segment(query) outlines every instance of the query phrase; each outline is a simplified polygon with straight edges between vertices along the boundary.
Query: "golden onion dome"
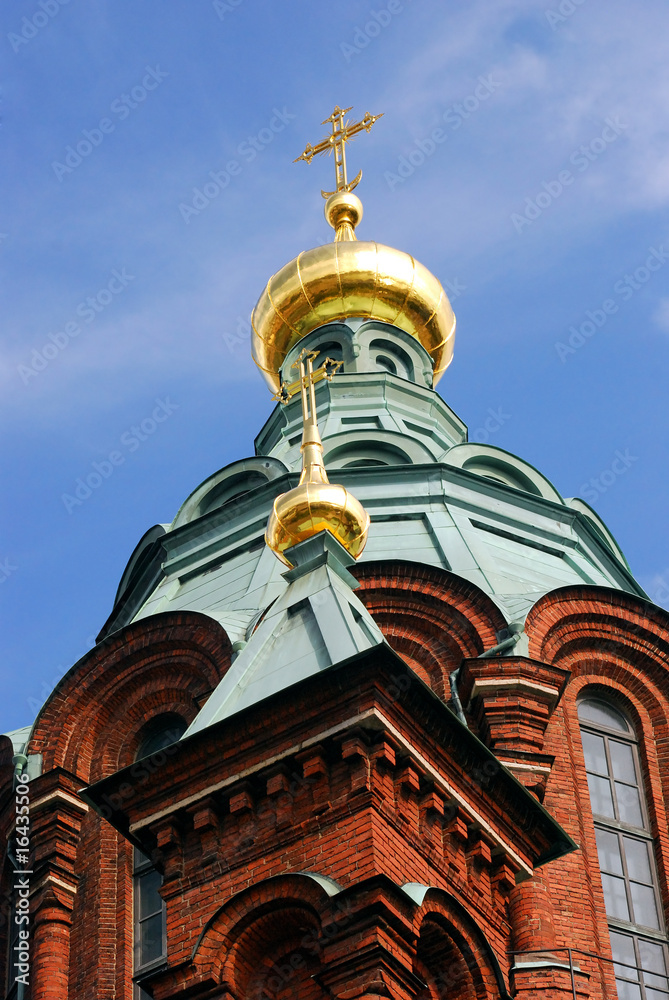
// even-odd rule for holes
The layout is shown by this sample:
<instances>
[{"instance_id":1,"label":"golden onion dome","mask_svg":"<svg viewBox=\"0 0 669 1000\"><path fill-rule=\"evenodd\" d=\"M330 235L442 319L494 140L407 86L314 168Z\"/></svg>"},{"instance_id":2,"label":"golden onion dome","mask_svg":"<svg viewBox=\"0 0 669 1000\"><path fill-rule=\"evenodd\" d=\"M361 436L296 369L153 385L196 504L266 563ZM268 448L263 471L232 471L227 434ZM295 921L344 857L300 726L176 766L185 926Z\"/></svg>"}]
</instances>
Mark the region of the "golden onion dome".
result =
<instances>
[{"instance_id":1,"label":"golden onion dome","mask_svg":"<svg viewBox=\"0 0 669 1000\"><path fill-rule=\"evenodd\" d=\"M394 326L415 337L433 359L433 384L437 382L453 358L455 316L441 284L431 272L407 253L370 241L359 241L354 238L335 241L301 253L271 277L252 314L252 353L268 384L275 392L280 386L279 372L288 353L299 340L322 325L355 317L377 320Z\"/></svg>"},{"instance_id":2,"label":"golden onion dome","mask_svg":"<svg viewBox=\"0 0 669 1000\"><path fill-rule=\"evenodd\" d=\"M334 153L336 188L334 192L320 192L327 200L324 208L326 220L335 230L334 242L302 252L271 277L252 313L252 355L270 387L276 392L280 387L280 371L288 353L302 338L323 325L354 318L372 319L394 326L417 339L432 358L434 385L452 360L455 328L455 317L445 292L436 277L409 254L371 241L358 241L354 231L363 216L363 205L353 191L362 176L361 170L351 182L347 180L346 144L363 130L368 132L382 115L365 114L360 121L354 123L344 117L352 109L336 106L333 113L322 124L329 124L332 132L315 145L308 144L297 159L311 163L314 156Z\"/></svg>"},{"instance_id":3,"label":"golden onion dome","mask_svg":"<svg viewBox=\"0 0 669 1000\"><path fill-rule=\"evenodd\" d=\"M369 515L358 500L342 486L325 482L301 482L297 487L277 497L266 529L265 540L274 553L288 566L293 566L285 555L285 550L324 530L328 530L355 559L359 557L366 544L370 521Z\"/></svg>"},{"instance_id":4,"label":"golden onion dome","mask_svg":"<svg viewBox=\"0 0 669 1000\"><path fill-rule=\"evenodd\" d=\"M338 107L323 124L330 124L332 133L314 146L308 144L299 159L310 163L314 156L335 151L336 191L326 192L325 217L335 231L334 242L303 252L270 278L252 313L252 355L278 399L285 403L299 390L303 413L302 470L298 486L276 498L265 534L266 543L285 564L291 565L285 551L323 530L328 531L357 559L365 546L371 519L358 500L342 486L329 483L323 461L323 451L316 420L315 382L332 376L341 363L328 358L316 373L312 363L318 352L303 349L294 365L301 372L298 381L282 383L281 370L289 351L306 335L326 324L356 318L373 319L399 328L419 341L431 357L435 384L452 359L455 324L454 314L440 282L409 254L370 241L358 241L354 231L363 214L362 202L351 192L361 178L361 170L351 182L347 181L345 144L363 130L368 131L381 115L366 115L356 124L344 119L349 110Z\"/></svg>"}]
</instances>

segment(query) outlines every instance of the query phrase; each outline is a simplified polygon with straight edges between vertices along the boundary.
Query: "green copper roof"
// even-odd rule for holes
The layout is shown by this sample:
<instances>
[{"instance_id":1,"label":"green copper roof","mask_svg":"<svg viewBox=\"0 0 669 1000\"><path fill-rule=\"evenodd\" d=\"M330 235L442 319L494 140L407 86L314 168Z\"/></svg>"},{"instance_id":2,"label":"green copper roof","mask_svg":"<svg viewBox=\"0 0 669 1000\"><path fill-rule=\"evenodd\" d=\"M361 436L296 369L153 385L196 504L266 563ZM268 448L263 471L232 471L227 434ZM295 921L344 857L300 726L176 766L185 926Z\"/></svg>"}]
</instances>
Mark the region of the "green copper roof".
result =
<instances>
[{"instance_id":1,"label":"green copper roof","mask_svg":"<svg viewBox=\"0 0 669 1000\"><path fill-rule=\"evenodd\" d=\"M550 481L527 462L496 447L467 441L467 428L428 383L429 357L415 341L385 324L352 322L327 326L303 339L301 345L344 359L344 372L316 387L318 419L331 482L340 482L360 500L372 516L369 540L360 561L405 560L442 568L475 584L495 601L508 621L521 621L535 602L550 590L573 584L613 587L644 597L612 535L596 514L580 499L564 499ZM282 566L264 544L263 535L274 497L296 485L300 466L301 412L298 396L285 406L277 405L256 439L256 455L235 462L211 476L187 498L171 525L150 530L134 553L118 592L116 606L101 636L137 619L168 610L192 610L209 614L223 625L233 641L245 641L262 613L287 591Z\"/></svg>"},{"instance_id":2,"label":"green copper roof","mask_svg":"<svg viewBox=\"0 0 669 1000\"><path fill-rule=\"evenodd\" d=\"M346 571L355 562L331 534L322 532L288 550L295 568L282 574L287 585L282 595L269 609L204 707L186 732L184 738L331 666L341 663L375 646L385 644L385 639L369 613L352 591L358 581Z\"/></svg>"}]
</instances>

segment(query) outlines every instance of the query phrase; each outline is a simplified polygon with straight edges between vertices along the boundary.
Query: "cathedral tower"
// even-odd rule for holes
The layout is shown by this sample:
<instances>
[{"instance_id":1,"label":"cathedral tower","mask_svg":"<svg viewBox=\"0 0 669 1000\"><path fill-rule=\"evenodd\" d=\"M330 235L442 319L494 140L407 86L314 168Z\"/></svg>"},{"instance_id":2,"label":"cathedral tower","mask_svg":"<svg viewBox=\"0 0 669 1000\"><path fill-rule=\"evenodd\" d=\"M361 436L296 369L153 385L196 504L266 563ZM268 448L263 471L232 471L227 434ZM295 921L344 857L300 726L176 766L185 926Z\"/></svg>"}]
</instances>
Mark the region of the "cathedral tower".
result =
<instances>
[{"instance_id":1,"label":"cathedral tower","mask_svg":"<svg viewBox=\"0 0 669 1000\"><path fill-rule=\"evenodd\" d=\"M368 114L354 124L336 107L326 137L298 159L334 152L336 190L322 193L335 240L300 254L270 278L253 312L253 357L278 403L256 439L254 453L214 473L187 498L171 523L149 529L132 555L96 647L69 670L30 728L1 737L4 939L6 996L29 1000L245 1000L508 999L658 1000L669 995L667 935L669 836L665 802L669 797L669 618L641 591L611 533L586 502L564 498L538 470L502 449L467 441L467 428L434 389L452 359L456 320L439 280L408 253L356 238L363 208L347 176L346 143L381 117ZM13 887L21 866L13 787L18 781L30 798L30 984L17 983L13 957L22 898Z\"/></svg>"}]
</instances>

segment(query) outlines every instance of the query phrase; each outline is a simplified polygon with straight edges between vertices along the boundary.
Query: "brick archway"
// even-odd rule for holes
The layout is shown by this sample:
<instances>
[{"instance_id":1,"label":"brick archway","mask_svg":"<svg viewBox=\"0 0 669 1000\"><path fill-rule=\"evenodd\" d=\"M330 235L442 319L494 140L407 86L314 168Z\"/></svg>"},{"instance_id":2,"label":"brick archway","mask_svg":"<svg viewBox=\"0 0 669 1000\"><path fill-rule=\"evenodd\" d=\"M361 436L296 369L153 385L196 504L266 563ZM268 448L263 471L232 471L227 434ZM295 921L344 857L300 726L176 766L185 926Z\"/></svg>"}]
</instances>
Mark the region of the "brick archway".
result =
<instances>
[{"instance_id":1,"label":"brick archway","mask_svg":"<svg viewBox=\"0 0 669 1000\"><path fill-rule=\"evenodd\" d=\"M459 665L464 658L476 656L497 642L497 635L506 625L503 615L489 597L468 581L440 569L406 562L372 562L355 565L355 573L361 584L356 592L372 615L391 645L441 698L448 698L448 674Z\"/></svg>"},{"instance_id":2,"label":"brick archway","mask_svg":"<svg viewBox=\"0 0 669 1000\"><path fill-rule=\"evenodd\" d=\"M346 914L324 888L325 881L306 873L272 877L242 891L226 902L211 916L193 950L192 959L197 980L214 982L225 987L236 997L275 997L279 1000L297 996L302 1000L320 1000L328 995L313 978L319 970L324 941L328 940L328 929L337 927ZM335 895L338 887L331 883Z\"/></svg>"},{"instance_id":3,"label":"brick archway","mask_svg":"<svg viewBox=\"0 0 669 1000\"><path fill-rule=\"evenodd\" d=\"M147 719L161 712L175 711L190 722L198 710L198 705L217 684L230 665L232 651L229 637L218 623L203 614L180 612L154 616L128 626L100 644L74 666L59 683L38 717L29 743L29 752L43 754L43 771L61 766L88 784L132 762L140 729Z\"/></svg>"},{"instance_id":4,"label":"brick archway","mask_svg":"<svg viewBox=\"0 0 669 1000\"><path fill-rule=\"evenodd\" d=\"M450 995L467 1000L488 1000L492 997L510 1000L500 963L491 944L463 905L448 892L435 888L429 888L413 922L418 943L416 948L417 970L427 984L424 1000L436 1000Z\"/></svg>"}]
</instances>

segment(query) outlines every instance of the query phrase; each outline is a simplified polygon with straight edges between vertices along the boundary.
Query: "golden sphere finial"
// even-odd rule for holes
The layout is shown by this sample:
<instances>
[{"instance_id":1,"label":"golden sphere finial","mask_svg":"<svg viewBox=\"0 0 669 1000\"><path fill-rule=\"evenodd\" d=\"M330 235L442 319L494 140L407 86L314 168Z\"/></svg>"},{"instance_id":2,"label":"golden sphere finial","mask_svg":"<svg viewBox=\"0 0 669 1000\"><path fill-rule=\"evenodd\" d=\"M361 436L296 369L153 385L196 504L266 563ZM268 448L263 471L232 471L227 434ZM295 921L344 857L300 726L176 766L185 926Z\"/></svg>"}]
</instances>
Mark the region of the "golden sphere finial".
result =
<instances>
[{"instance_id":1,"label":"golden sphere finial","mask_svg":"<svg viewBox=\"0 0 669 1000\"><path fill-rule=\"evenodd\" d=\"M281 386L280 372L288 354L301 339L322 326L351 319L374 320L394 327L415 338L430 356L433 366L432 385L436 384L453 357L455 317L445 292L438 280L411 255L370 241L358 241L354 231L363 216L362 204L352 190L359 184L362 170L349 182L346 164L346 144L363 130L368 132L381 115L365 114L359 122L349 122L345 116L351 109L337 106L324 123L331 125L331 132L315 145L308 144L298 159L310 164L315 156L334 153L336 191L321 191L325 204L325 218L335 231L334 242L302 252L270 278L252 313L252 356L274 392Z\"/></svg>"},{"instance_id":2,"label":"golden sphere finial","mask_svg":"<svg viewBox=\"0 0 669 1000\"><path fill-rule=\"evenodd\" d=\"M344 240L355 240L354 229L360 222L363 216L363 205L359 198L350 191L340 191L332 194L327 200L324 207L324 212L326 220L336 233L335 238L337 242Z\"/></svg>"}]
</instances>

